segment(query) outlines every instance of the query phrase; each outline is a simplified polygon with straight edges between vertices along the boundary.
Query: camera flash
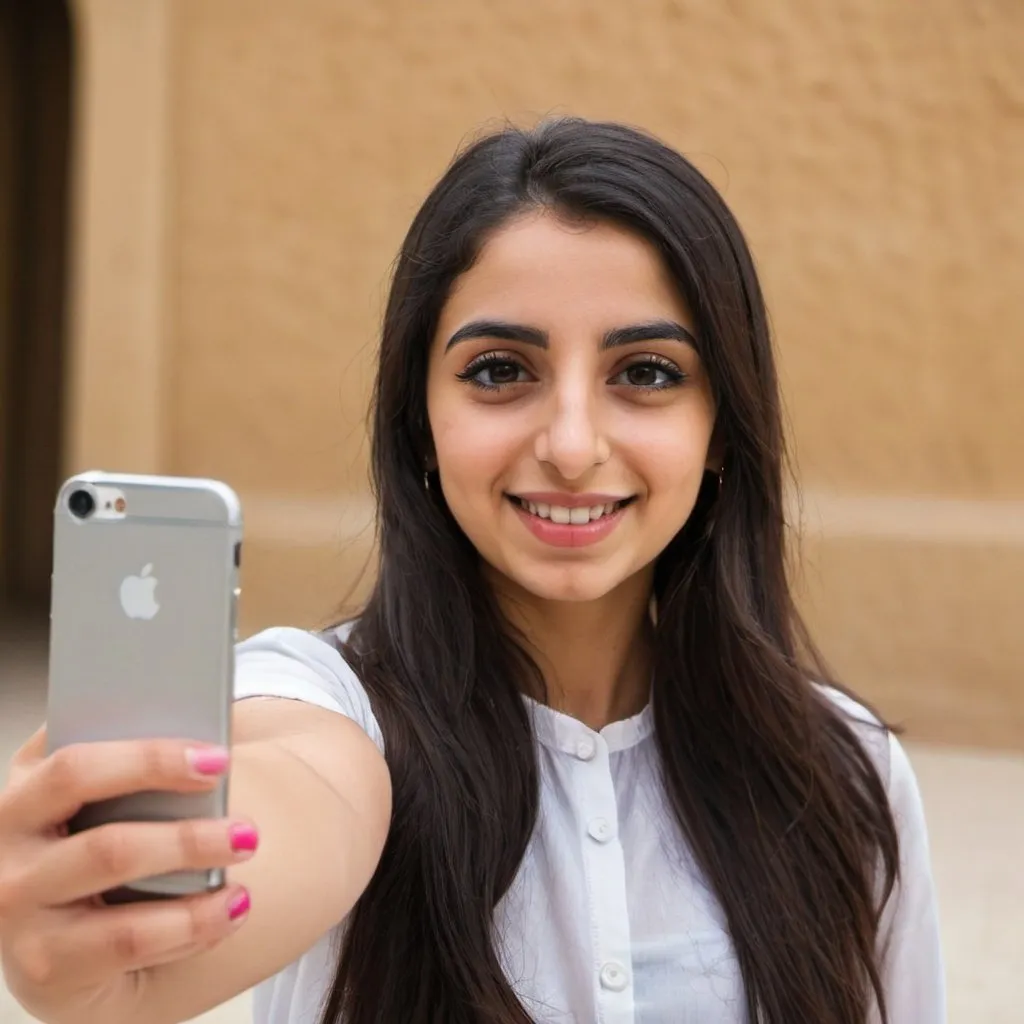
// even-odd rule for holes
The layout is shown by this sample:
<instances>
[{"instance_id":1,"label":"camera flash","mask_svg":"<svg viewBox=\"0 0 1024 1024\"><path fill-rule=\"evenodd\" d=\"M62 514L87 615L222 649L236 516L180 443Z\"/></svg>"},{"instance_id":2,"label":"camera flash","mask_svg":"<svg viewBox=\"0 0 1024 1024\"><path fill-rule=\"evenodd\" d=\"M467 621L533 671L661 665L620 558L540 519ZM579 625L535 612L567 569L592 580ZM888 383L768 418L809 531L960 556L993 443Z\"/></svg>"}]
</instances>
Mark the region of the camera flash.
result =
<instances>
[{"instance_id":1,"label":"camera flash","mask_svg":"<svg viewBox=\"0 0 1024 1024\"><path fill-rule=\"evenodd\" d=\"M126 501L122 496L116 499L114 506L116 513L124 513L126 506Z\"/></svg>"}]
</instances>

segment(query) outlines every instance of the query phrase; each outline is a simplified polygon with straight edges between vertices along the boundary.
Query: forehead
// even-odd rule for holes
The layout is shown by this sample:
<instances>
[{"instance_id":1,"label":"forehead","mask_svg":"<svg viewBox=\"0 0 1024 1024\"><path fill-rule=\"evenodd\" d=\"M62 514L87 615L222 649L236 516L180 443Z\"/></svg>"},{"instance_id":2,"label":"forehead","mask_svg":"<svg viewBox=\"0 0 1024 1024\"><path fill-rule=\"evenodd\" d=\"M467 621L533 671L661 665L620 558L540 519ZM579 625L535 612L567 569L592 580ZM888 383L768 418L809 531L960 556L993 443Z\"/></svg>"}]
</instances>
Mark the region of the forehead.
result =
<instances>
[{"instance_id":1,"label":"forehead","mask_svg":"<svg viewBox=\"0 0 1024 1024\"><path fill-rule=\"evenodd\" d=\"M570 318L577 323L583 318L605 328L660 316L690 324L687 308L665 264L650 241L607 220L588 223L570 222L547 211L524 215L495 232L484 245L474 265L455 282L441 317L441 329L457 327L461 321L482 315L509 317L535 326L556 329L559 320Z\"/></svg>"}]
</instances>

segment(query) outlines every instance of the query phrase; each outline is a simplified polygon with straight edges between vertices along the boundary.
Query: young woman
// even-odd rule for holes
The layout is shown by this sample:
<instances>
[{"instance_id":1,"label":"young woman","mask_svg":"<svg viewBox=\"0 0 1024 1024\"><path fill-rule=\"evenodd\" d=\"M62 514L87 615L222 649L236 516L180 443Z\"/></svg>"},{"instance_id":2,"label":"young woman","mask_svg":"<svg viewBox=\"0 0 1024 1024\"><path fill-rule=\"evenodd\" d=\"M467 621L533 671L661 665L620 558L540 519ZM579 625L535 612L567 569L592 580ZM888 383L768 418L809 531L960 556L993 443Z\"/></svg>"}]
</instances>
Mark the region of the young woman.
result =
<instances>
[{"instance_id":1,"label":"young woman","mask_svg":"<svg viewBox=\"0 0 1024 1024\"><path fill-rule=\"evenodd\" d=\"M98 744L43 758L40 736L22 749L0 803L0 933L8 979L16 995L45 1022L182 1021L260 981L255 1004L259 1024L593 1024L942 1024L945 1000L922 804L905 754L885 725L833 683L800 623L786 579L781 408L766 316L750 253L724 202L686 159L650 137L622 126L566 119L489 136L462 153L428 197L402 247L385 316L374 405L373 472L379 511L379 578L359 618L323 635L276 628L239 648L231 821L117 826L66 839L58 827L79 803L131 789L203 787L227 758L183 743ZM233 885L220 894L170 903L104 907L95 894L157 871L229 863Z\"/></svg>"}]
</instances>

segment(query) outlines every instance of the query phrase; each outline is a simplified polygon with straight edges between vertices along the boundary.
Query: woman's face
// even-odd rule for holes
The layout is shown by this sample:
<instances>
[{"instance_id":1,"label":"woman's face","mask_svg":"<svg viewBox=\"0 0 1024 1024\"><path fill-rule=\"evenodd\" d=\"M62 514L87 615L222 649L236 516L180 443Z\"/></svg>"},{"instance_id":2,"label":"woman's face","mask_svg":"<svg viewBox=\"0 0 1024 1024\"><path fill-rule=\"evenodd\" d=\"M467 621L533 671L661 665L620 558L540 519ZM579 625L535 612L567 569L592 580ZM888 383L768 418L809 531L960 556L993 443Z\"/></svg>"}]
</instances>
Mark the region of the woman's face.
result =
<instances>
[{"instance_id":1,"label":"woman's face","mask_svg":"<svg viewBox=\"0 0 1024 1024\"><path fill-rule=\"evenodd\" d=\"M428 412L441 488L451 512L486 563L508 583L542 600L585 601L600 599L646 571L690 516L708 460L715 412L710 385L692 340L694 321L651 244L612 224L574 225L547 213L531 213L504 227L487 242L474 266L456 281L433 338L428 375Z\"/></svg>"}]
</instances>

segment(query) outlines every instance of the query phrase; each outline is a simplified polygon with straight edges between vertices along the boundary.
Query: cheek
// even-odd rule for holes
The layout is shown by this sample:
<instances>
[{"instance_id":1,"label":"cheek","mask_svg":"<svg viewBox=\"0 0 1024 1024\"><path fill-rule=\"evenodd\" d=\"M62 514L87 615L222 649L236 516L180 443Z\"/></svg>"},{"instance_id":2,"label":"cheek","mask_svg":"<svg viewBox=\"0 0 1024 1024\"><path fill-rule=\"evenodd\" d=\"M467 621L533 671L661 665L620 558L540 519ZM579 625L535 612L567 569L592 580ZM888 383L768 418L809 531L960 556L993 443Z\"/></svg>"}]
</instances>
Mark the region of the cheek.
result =
<instances>
[{"instance_id":1,"label":"cheek","mask_svg":"<svg viewBox=\"0 0 1024 1024\"><path fill-rule=\"evenodd\" d=\"M491 492L496 480L508 472L514 465L519 446L513 417L494 415L497 410L490 410L487 416L471 415L469 410L450 407L433 421L433 437L438 464L447 493L469 496L474 493Z\"/></svg>"},{"instance_id":2,"label":"cheek","mask_svg":"<svg viewBox=\"0 0 1024 1024\"><path fill-rule=\"evenodd\" d=\"M633 471L641 477L652 496L668 493L678 496L680 490L696 492L705 469L711 433L710 419L697 410L682 410L678 414L661 417L652 417L642 424L633 421L625 425L619 434L619 451L624 453Z\"/></svg>"}]
</instances>

